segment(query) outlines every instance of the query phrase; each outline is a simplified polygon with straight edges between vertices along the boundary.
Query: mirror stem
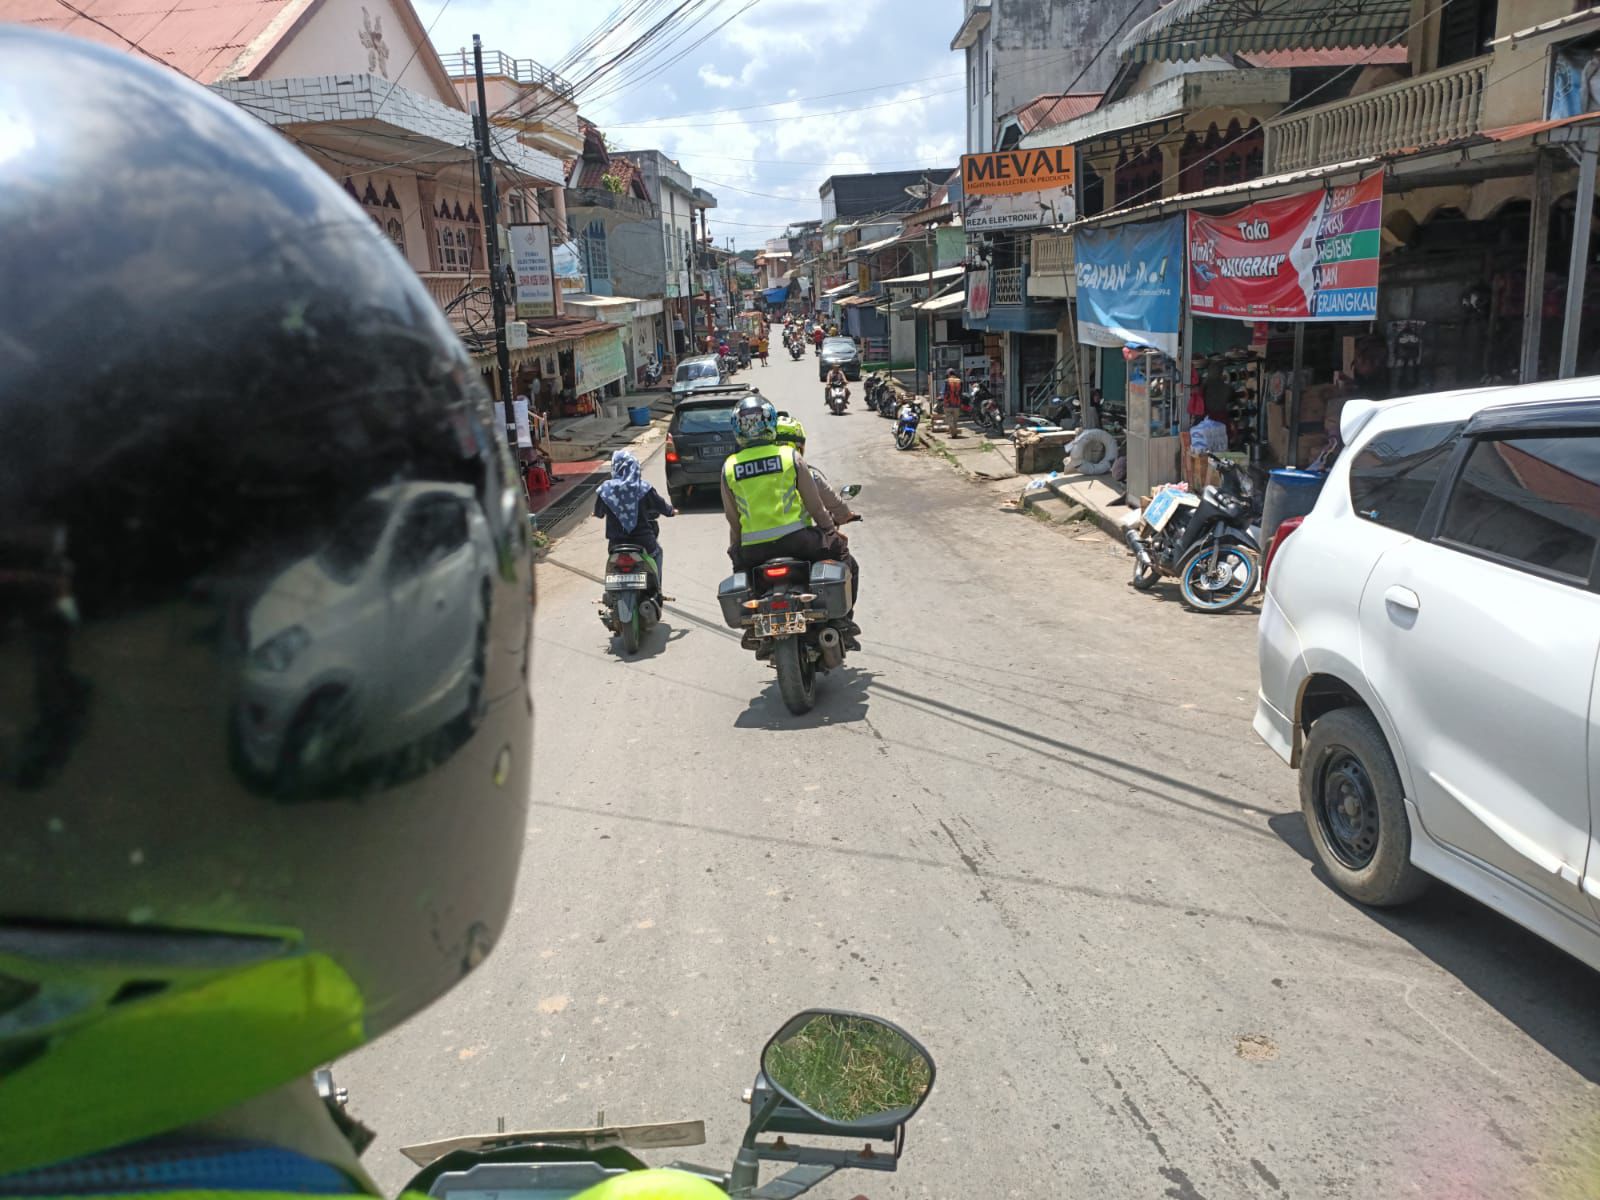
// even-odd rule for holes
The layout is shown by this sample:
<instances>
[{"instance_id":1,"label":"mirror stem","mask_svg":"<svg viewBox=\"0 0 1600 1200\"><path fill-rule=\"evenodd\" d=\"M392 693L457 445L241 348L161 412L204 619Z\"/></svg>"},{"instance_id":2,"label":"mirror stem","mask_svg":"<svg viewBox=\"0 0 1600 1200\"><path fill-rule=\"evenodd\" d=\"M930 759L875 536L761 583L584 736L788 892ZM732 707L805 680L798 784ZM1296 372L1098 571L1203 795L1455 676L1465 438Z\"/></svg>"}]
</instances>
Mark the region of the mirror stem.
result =
<instances>
[{"instance_id":1,"label":"mirror stem","mask_svg":"<svg viewBox=\"0 0 1600 1200\"><path fill-rule=\"evenodd\" d=\"M747 1197L753 1193L759 1180L760 1161L755 1150L756 1140L782 1101L781 1095L765 1089L763 1078L762 1089L767 1091L761 1106L753 1115L747 1127L741 1146L736 1155L729 1179L729 1198Z\"/></svg>"}]
</instances>

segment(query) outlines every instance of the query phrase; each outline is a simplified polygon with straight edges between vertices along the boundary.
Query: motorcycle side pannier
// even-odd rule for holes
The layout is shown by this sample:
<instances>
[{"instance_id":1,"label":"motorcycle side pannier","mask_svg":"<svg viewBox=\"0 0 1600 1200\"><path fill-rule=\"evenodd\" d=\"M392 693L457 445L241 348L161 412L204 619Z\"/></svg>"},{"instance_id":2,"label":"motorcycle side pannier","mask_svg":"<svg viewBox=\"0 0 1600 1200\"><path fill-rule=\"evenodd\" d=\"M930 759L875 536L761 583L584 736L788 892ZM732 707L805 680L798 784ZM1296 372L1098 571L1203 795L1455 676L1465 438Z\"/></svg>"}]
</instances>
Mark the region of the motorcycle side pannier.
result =
<instances>
[{"instance_id":1,"label":"motorcycle side pannier","mask_svg":"<svg viewBox=\"0 0 1600 1200\"><path fill-rule=\"evenodd\" d=\"M732 628L740 628L744 620L749 614L742 606L751 596L747 573L738 572L723 580L718 587L718 597L725 623Z\"/></svg>"},{"instance_id":2,"label":"motorcycle side pannier","mask_svg":"<svg viewBox=\"0 0 1600 1200\"><path fill-rule=\"evenodd\" d=\"M810 588L818 597L817 607L824 609L830 619L844 617L853 607L852 585L849 570L842 561L822 561L811 564Z\"/></svg>"}]
</instances>

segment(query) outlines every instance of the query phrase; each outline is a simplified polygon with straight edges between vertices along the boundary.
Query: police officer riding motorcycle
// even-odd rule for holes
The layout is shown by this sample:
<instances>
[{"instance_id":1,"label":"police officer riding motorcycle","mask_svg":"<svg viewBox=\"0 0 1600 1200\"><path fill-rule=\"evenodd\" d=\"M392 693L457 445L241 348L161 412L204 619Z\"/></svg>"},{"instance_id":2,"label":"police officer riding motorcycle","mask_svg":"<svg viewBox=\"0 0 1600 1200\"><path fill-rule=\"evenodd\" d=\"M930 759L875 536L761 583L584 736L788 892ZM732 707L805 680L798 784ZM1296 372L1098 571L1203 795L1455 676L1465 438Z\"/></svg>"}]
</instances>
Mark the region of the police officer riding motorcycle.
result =
<instances>
[{"instance_id":1,"label":"police officer riding motorcycle","mask_svg":"<svg viewBox=\"0 0 1600 1200\"><path fill-rule=\"evenodd\" d=\"M736 571L748 571L773 558L792 558L810 562L835 559L846 563L852 580L852 595L859 597L859 565L849 551L848 540L831 514L812 473L797 447L778 442L778 416L771 403L755 395L743 399L734 411L735 437L740 448L725 461L721 486L722 502L730 533L729 557ZM851 649L860 632L851 609L847 616L846 646Z\"/></svg>"}]
</instances>

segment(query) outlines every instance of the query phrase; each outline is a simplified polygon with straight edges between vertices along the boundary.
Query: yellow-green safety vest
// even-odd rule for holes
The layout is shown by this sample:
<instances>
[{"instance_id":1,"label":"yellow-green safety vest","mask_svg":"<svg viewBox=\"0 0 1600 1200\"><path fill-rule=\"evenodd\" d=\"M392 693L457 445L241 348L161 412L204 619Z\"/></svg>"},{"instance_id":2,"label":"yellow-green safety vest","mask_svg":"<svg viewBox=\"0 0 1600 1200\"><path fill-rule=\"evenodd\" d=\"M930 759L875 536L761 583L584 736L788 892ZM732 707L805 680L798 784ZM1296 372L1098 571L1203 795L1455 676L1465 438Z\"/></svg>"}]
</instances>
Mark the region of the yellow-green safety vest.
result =
<instances>
[{"instance_id":1,"label":"yellow-green safety vest","mask_svg":"<svg viewBox=\"0 0 1600 1200\"><path fill-rule=\"evenodd\" d=\"M799 493L795 450L792 446L764 443L746 447L729 456L723 465L724 478L738 511L741 529L741 546L757 545L773 541L814 524Z\"/></svg>"}]
</instances>

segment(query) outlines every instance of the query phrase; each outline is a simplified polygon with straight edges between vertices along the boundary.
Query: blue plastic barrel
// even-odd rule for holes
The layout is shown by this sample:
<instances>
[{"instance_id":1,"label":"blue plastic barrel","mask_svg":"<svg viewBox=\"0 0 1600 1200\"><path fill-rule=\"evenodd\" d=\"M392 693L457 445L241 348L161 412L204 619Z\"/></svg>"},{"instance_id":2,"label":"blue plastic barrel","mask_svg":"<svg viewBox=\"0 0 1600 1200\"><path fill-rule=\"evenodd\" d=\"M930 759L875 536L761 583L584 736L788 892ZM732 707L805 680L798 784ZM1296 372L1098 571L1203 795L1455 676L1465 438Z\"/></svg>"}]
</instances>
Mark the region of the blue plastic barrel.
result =
<instances>
[{"instance_id":1,"label":"blue plastic barrel","mask_svg":"<svg viewBox=\"0 0 1600 1200\"><path fill-rule=\"evenodd\" d=\"M634 426L646 426L650 424L650 409L647 405L628 408L630 424Z\"/></svg>"},{"instance_id":2,"label":"blue plastic barrel","mask_svg":"<svg viewBox=\"0 0 1600 1200\"><path fill-rule=\"evenodd\" d=\"M1262 524L1262 547L1269 544L1279 524L1289 518L1308 514L1314 506L1327 477L1325 473L1292 468L1271 470L1264 498Z\"/></svg>"}]
</instances>

